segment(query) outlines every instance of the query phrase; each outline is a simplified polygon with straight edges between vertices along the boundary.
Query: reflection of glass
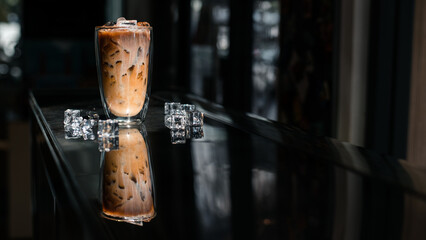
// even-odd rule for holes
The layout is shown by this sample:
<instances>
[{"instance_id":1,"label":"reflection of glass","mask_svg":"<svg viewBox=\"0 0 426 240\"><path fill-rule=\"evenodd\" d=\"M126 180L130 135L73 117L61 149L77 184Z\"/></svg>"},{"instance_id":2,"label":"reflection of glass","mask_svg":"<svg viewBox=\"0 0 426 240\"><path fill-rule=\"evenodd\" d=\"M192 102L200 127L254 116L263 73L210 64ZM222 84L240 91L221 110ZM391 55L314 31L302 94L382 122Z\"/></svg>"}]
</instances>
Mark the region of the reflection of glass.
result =
<instances>
[{"instance_id":1,"label":"reflection of glass","mask_svg":"<svg viewBox=\"0 0 426 240\"><path fill-rule=\"evenodd\" d=\"M119 131L119 148L102 154L101 160L102 164L101 193L102 216L108 219L113 220L126 222L138 225L143 225L143 222L148 222L155 217L156 213L155 204L155 199L154 182L151 165L149 147L147 141L147 135L143 125L139 128L135 128L121 127Z\"/></svg>"}]
</instances>

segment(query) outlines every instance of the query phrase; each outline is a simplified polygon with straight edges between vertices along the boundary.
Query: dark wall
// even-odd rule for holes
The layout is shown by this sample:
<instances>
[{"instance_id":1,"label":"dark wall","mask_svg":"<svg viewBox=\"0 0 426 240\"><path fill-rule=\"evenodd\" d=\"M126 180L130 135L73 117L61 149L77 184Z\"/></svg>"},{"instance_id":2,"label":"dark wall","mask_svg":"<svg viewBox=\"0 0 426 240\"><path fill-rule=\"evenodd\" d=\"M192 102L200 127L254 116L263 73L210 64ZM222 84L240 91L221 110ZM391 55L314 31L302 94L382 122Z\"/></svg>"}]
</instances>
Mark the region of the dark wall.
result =
<instances>
[{"instance_id":1,"label":"dark wall","mask_svg":"<svg viewBox=\"0 0 426 240\"><path fill-rule=\"evenodd\" d=\"M103 25L105 16L104 0L78 1L65 1L43 0L32 0L30 1L23 1L23 36L26 38L31 38L50 39L54 38L73 39L92 39L94 35L94 26Z\"/></svg>"},{"instance_id":2,"label":"dark wall","mask_svg":"<svg viewBox=\"0 0 426 240\"><path fill-rule=\"evenodd\" d=\"M30 1L23 1L22 8L22 32L23 52L22 59L24 72L22 74L28 88L66 88L97 87L97 82L94 43L94 27L104 24L105 12L105 0L83 1L76 1L60 2L48 0L32 0Z\"/></svg>"},{"instance_id":3,"label":"dark wall","mask_svg":"<svg viewBox=\"0 0 426 240\"><path fill-rule=\"evenodd\" d=\"M338 1L302 1L290 0L281 2L281 51L279 68L280 74L278 85L279 120L295 125L313 134L330 136L332 132L332 107L334 103L332 94L337 70L336 66L338 46L337 37L339 33L337 26L339 15L339 8Z\"/></svg>"},{"instance_id":4,"label":"dark wall","mask_svg":"<svg viewBox=\"0 0 426 240\"><path fill-rule=\"evenodd\" d=\"M369 73L368 80L368 85L366 129L366 146L378 152L401 158L406 158L407 138L409 107L410 81L411 71L411 59L413 26L414 0L381 0L379 1L372 1L371 10L370 23Z\"/></svg>"}]
</instances>

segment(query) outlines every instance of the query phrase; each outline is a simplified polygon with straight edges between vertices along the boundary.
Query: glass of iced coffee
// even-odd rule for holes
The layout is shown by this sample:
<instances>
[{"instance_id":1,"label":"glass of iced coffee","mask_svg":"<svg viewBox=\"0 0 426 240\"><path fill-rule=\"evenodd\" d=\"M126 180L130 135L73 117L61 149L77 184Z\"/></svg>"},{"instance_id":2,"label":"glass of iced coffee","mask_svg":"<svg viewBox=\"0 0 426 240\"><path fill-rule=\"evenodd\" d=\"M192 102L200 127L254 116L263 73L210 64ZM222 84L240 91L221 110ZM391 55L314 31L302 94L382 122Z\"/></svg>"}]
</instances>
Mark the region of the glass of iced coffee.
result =
<instances>
[{"instance_id":1,"label":"glass of iced coffee","mask_svg":"<svg viewBox=\"0 0 426 240\"><path fill-rule=\"evenodd\" d=\"M105 218L112 220L126 222L133 224L140 225L144 222L148 222L156 216L154 181L147 139L145 130L142 124L142 128L119 128L119 146L117 150L102 153L101 184L101 200L102 210L101 215Z\"/></svg>"},{"instance_id":2,"label":"glass of iced coffee","mask_svg":"<svg viewBox=\"0 0 426 240\"><path fill-rule=\"evenodd\" d=\"M153 28L147 23L134 20L127 20L122 17L115 22L109 22L105 25L96 27L95 32L96 59L98 72L99 85L102 102L105 113L108 118L120 120L120 122L131 123L138 123L143 121L147 112L150 94L150 85L151 79L150 75L152 52L152 40Z\"/></svg>"}]
</instances>

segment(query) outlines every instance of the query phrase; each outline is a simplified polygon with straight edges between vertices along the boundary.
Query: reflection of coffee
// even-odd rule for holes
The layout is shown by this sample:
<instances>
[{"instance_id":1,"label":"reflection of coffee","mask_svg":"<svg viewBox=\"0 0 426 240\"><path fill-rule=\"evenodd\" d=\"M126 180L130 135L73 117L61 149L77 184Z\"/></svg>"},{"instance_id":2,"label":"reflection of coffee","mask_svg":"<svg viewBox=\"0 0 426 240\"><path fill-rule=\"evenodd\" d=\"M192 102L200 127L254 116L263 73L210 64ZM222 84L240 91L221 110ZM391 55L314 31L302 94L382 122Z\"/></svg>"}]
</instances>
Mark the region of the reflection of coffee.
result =
<instances>
[{"instance_id":1,"label":"reflection of coffee","mask_svg":"<svg viewBox=\"0 0 426 240\"><path fill-rule=\"evenodd\" d=\"M112 114L119 117L131 117L137 115L141 110L144 104L147 89L150 39L150 28L141 28L135 27L133 28L110 28L100 29L98 33L100 57L100 65L102 73L102 82L105 101Z\"/></svg>"},{"instance_id":2,"label":"reflection of coffee","mask_svg":"<svg viewBox=\"0 0 426 240\"><path fill-rule=\"evenodd\" d=\"M133 218L139 218L144 221L148 221L153 218L155 214L151 176L148 154L146 144L140 132L136 129L120 129L119 136L119 150L108 152L105 153L105 160L103 172L102 203L103 213L108 216L120 218L126 217Z\"/></svg>"}]
</instances>

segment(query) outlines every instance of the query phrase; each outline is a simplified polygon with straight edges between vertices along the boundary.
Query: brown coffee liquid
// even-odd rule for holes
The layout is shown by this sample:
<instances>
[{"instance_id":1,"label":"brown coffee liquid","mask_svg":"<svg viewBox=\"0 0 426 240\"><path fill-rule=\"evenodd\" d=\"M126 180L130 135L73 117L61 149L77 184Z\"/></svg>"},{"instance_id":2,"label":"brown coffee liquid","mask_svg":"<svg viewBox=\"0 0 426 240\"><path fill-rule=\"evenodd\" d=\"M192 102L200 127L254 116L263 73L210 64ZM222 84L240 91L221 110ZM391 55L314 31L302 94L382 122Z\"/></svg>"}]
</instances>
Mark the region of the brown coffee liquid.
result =
<instances>
[{"instance_id":1,"label":"brown coffee liquid","mask_svg":"<svg viewBox=\"0 0 426 240\"><path fill-rule=\"evenodd\" d=\"M150 32L149 28L144 29L99 29L98 34L100 53L100 61L102 76L103 91L106 103L112 114L119 117L131 117L137 115L141 110L144 105L147 87L149 58Z\"/></svg>"},{"instance_id":2,"label":"brown coffee liquid","mask_svg":"<svg viewBox=\"0 0 426 240\"><path fill-rule=\"evenodd\" d=\"M155 216L153 197L153 188L151 180L151 175L147 150L145 142L140 132L136 129L121 129L119 132L119 148L118 150L105 153L105 161L103 173L102 204L104 214L115 217L140 217L146 221L148 221Z\"/></svg>"}]
</instances>

